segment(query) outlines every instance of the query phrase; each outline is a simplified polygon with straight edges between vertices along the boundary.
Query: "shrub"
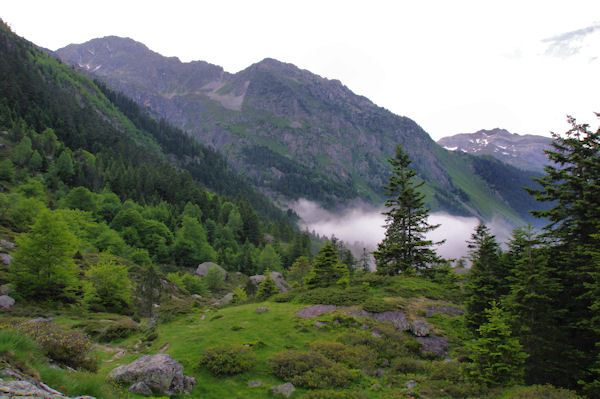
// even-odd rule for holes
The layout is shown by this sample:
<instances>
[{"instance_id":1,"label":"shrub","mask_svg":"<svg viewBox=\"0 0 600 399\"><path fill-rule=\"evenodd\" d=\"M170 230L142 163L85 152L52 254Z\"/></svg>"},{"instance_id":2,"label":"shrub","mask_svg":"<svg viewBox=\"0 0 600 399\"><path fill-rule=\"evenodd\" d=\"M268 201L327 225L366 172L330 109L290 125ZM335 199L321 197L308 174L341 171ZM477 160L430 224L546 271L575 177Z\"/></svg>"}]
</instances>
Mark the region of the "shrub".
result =
<instances>
[{"instance_id":1,"label":"shrub","mask_svg":"<svg viewBox=\"0 0 600 399\"><path fill-rule=\"evenodd\" d=\"M97 367L96 363L87 357L91 347L91 342L85 334L73 331L65 330L54 323L45 321L35 322L30 321L18 324L17 329L29 335L39 344L46 355L57 362L76 368L85 368L94 371Z\"/></svg>"},{"instance_id":2,"label":"shrub","mask_svg":"<svg viewBox=\"0 0 600 399\"><path fill-rule=\"evenodd\" d=\"M232 295L233 295L232 302L236 304L240 304L246 302L248 298L244 289L240 287L237 287L233 290Z\"/></svg>"},{"instance_id":3,"label":"shrub","mask_svg":"<svg viewBox=\"0 0 600 399\"><path fill-rule=\"evenodd\" d=\"M503 399L506 398L540 399L542 398L547 399L581 399L582 397L578 395L573 391L561 388L557 388L551 385L547 384L545 385L535 385L524 387L513 388L500 397Z\"/></svg>"},{"instance_id":4,"label":"shrub","mask_svg":"<svg viewBox=\"0 0 600 399\"><path fill-rule=\"evenodd\" d=\"M301 293L296 298L294 302L312 304L327 304L341 306L354 305L362 303L367 299L368 295L367 291L362 287L352 287L345 289L341 289L333 287L321 288L314 289Z\"/></svg>"},{"instance_id":5,"label":"shrub","mask_svg":"<svg viewBox=\"0 0 600 399\"><path fill-rule=\"evenodd\" d=\"M398 357L393 359L390 363L390 368L396 372L404 374L410 374L408 373L417 374L424 373L426 370L426 366L423 361L408 357Z\"/></svg>"},{"instance_id":6,"label":"shrub","mask_svg":"<svg viewBox=\"0 0 600 399\"><path fill-rule=\"evenodd\" d=\"M382 299L373 297L368 299L364 302L362 306L365 311L375 313L380 313L393 310L397 309L394 304L386 302Z\"/></svg>"},{"instance_id":7,"label":"shrub","mask_svg":"<svg viewBox=\"0 0 600 399\"><path fill-rule=\"evenodd\" d=\"M177 299L174 299L170 301L160 305L158 317L161 322L164 322L170 320L177 315L182 314L186 314L192 312L194 304L194 300L189 300L189 301Z\"/></svg>"},{"instance_id":8,"label":"shrub","mask_svg":"<svg viewBox=\"0 0 600 399\"><path fill-rule=\"evenodd\" d=\"M208 288L211 292L215 292L223 287L224 281L223 272L217 267L214 266L209 268L205 277L204 278Z\"/></svg>"},{"instance_id":9,"label":"shrub","mask_svg":"<svg viewBox=\"0 0 600 399\"><path fill-rule=\"evenodd\" d=\"M271 298L271 302L272 301L280 303L284 303L292 301L297 295L297 291L287 291L289 292L283 292L275 295Z\"/></svg>"},{"instance_id":10,"label":"shrub","mask_svg":"<svg viewBox=\"0 0 600 399\"><path fill-rule=\"evenodd\" d=\"M200 296L205 296L208 290L206 283L203 279L198 276L186 273L182 276L182 281L186 290L191 294L202 295Z\"/></svg>"},{"instance_id":11,"label":"shrub","mask_svg":"<svg viewBox=\"0 0 600 399\"><path fill-rule=\"evenodd\" d=\"M356 278L352 281L353 285L361 285L364 283L368 283L368 285L372 287L381 286L385 285L390 283L390 277L388 276L381 275L374 273L368 273L364 275Z\"/></svg>"},{"instance_id":12,"label":"shrub","mask_svg":"<svg viewBox=\"0 0 600 399\"><path fill-rule=\"evenodd\" d=\"M100 342L109 342L116 339L126 338L139 330L140 328L138 324L129 319L115 320L117 321L103 322L93 321L85 326L84 331L88 335L93 337Z\"/></svg>"},{"instance_id":13,"label":"shrub","mask_svg":"<svg viewBox=\"0 0 600 399\"><path fill-rule=\"evenodd\" d=\"M273 373L278 377L284 380L291 381L294 385L312 389L318 388L335 387L344 387L348 385L359 378L361 372L357 370L350 370L341 365L330 360L321 354L316 352L286 351L273 355L269 360L269 365Z\"/></svg>"},{"instance_id":14,"label":"shrub","mask_svg":"<svg viewBox=\"0 0 600 399\"><path fill-rule=\"evenodd\" d=\"M347 346L338 342L316 341L309 345L312 350L322 354L328 359L341 363L351 367L363 369L374 369L377 362L378 354L373 350L363 345Z\"/></svg>"},{"instance_id":15,"label":"shrub","mask_svg":"<svg viewBox=\"0 0 600 399\"><path fill-rule=\"evenodd\" d=\"M459 363L455 361L449 362L436 362L432 363L432 371L430 375L430 379L439 380L443 380L456 382L463 381L463 377L461 371Z\"/></svg>"},{"instance_id":16,"label":"shrub","mask_svg":"<svg viewBox=\"0 0 600 399\"><path fill-rule=\"evenodd\" d=\"M256 361L256 356L247 348L240 346L233 346L229 347L218 347L208 348L204 354L200 363L206 367L214 376L224 375L233 375L242 373L251 369Z\"/></svg>"}]
</instances>

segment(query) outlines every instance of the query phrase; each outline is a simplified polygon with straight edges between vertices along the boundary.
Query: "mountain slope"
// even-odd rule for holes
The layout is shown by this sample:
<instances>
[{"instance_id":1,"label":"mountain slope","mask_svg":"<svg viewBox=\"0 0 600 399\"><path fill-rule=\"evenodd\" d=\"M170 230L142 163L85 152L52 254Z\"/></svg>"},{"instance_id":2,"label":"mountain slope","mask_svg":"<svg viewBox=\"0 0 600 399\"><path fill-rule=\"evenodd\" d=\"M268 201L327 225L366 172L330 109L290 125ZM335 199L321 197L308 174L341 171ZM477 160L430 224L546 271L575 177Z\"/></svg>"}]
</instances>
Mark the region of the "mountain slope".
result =
<instances>
[{"instance_id":1,"label":"mountain slope","mask_svg":"<svg viewBox=\"0 0 600 399\"><path fill-rule=\"evenodd\" d=\"M496 214L517 222L527 218L527 209L514 208L499 184L492 186L474 167L474 159L447 152L437 145L422 128L409 118L398 116L355 94L338 81L325 79L289 64L270 59L266 59L235 74L228 74L219 67L202 62L182 63L174 58L165 58L130 39L108 37L60 49L56 53L63 61L81 68L111 87L122 91L139 103L185 130L200 141L213 146L226 154L233 167L247 176L258 188L272 197L284 200L307 198L331 207L359 198L377 204L382 202L382 185L386 183L390 174L387 158L392 157L396 143L401 143L413 161L413 166L427 183L426 190L429 204L435 209L463 215L474 214L489 220ZM524 203L527 195L524 191L518 203ZM507 173L517 175L523 173L509 169Z\"/></svg>"},{"instance_id":2,"label":"mountain slope","mask_svg":"<svg viewBox=\"0 0 600 399\"><path fill-rule=\"evenodd\" d=\"M451 151L460 151L477 155L490 155L497 159L521 169L539 172L542 172L544 167L548 161L546 156L543 151L549 148L552 140L548 137L533 135L522 135L510 133L506 130L497 128L490 130L481 130L474 133L466 134L459 134L442 138L438 140L438 144Z\"/></svg>"}]
</instances>

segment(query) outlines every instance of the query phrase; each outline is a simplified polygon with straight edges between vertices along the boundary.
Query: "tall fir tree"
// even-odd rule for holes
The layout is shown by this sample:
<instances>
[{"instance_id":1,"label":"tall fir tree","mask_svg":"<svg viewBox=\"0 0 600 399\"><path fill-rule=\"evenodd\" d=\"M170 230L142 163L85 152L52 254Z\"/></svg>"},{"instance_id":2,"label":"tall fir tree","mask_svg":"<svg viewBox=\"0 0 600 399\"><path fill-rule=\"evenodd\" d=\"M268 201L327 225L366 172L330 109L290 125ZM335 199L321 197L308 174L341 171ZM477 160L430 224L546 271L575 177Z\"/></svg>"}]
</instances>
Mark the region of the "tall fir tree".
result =
<instances>
[{"instance_id":1,"label":"tall fir tree","mask_svg":"<svg viewBox=\"0 0 600 399\"><path fill-rule=\"evenodd\" d=\"M386 217L386 228L385 237L373 254L375 258L378 273L386 275L395 275L401 273L413 273L441 260L432 247L436 244L425 238L426 233L435 229L440 225L429 225L428 218L430 209L426 207L424 201L425 195L419 190L425 181L415 182L417 172L409 168L411 161L408 154L404 153L399 143L396 147L395 157L389 159L392 169L392 175L387 185L383 187L388 198L385 203L387 210L383 213Z\"/></svg>"},{"instance_id":2,"label":"tall fir tree","mask_svg":"<svg viewBox=\"0 0 600 399\"><path fill-rule=\"evenodd\" d=\"M562 288L559 281L553 276L546 249L530 224L525 227L515 229L503 262L505 266L510 272L510 291L504 302L506 308L512 316L512 327L513 335L519 338L524 350L529 356L525 369L525 378L527 383L543 383L548 381L548 376L564 372L563 368L559 368L547 361L555 356L549 355L560 346L560 342L564 339L556 327L563 315L556 308L556 297Z\"/></svg>"},{"instance_id":3,"label":"tall fir tree","mask_svg":"<svg viewBox=\"0 0 600 399\"><path fill-rule=\"evenodd\" d=\"M485 309L489 308L492 301L497 300L508 291L508 283L505 269L503 267L500 257L500 247L494 236L489 229L484 223L480 223L473 234L469 246L472 265L467 276L467 281L465 289L466 324L474 333L485 322L486 318Z\"/></svg>"},{"instance_id":4,"label":"tall fir tree","mask_svg":"<svg viewBox=\"0 0 600 399\"><path fill-rule=\"evenodd\" d=\"M339 261L339 255L332 242L327 241L320 250L316 257L311 270L305 281L305 285L309 288L326 287L334 285L347 286L349 279L349 272L347 267Z\"/></svg>"},{"instance_id":5,"label":"tall fir tree","mask_svg":"<svg viewBox=\"0 0 600 399\"><path fill-rule=\"evenodd\" d=\"M570 371L556 376L553 383L570 388L581 387L585 388L598 383L598 377L591 371L599 357L600 327L596 321L595 305L600 301L600 293L596 287L598 267L593 255L600 247L598 236L600 229L600 129L594 132L589 130L589 125L577 123L574 118L568 118L572 128L563 135L553 134L552 149L545 151L551 164L545 167L546 175L537 180L542 188L528 190L537 200L550 202L549 210L533 212L536 216L545 218L550 222L545 228L544 238L549 242L549 257L553 275L560 281L562 289L556 296L558 306L555 310L562 314L557 327L565 339L560 346L560 352L550 360L556 366ZM591 397L599 397L599 392Z\"/></svg>"}]
</instances>

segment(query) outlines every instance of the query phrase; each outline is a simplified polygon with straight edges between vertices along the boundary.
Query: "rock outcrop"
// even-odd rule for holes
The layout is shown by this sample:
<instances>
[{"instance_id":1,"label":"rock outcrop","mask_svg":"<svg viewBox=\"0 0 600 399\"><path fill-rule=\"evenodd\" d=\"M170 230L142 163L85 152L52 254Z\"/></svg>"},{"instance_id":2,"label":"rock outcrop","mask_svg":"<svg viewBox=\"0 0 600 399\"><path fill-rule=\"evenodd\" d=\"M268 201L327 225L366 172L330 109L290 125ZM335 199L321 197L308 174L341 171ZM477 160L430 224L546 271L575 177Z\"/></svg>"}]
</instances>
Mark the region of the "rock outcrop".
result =
<instances>
[{"instance_id":1,"label":"rock outcrop","mask_svg":"<svg viewBox=\"0 0 600 399\"><path fill-rule=\"evenodd\" d=\"M274 281L276 286L279 288L280 292L288 292L290 288L290 284L286 281L281 273L277 272L270 272L270 276ZM261 284L266 278L264 275L255 275L250 277L250 280L257 286Z\"/></svg>"},{"instance_id":2,"label":"rock outcrop","mask_svg":"<svg viewBox=\"0 0 600 399\"><path fill-rule=\"evenodd\" d=\"M217 264L213 262L205 262L197 266L195 273L195 274L201 276L201 277L205 277L208 272L209 269L215 267L219 269L222 273L223 277L223 279L227 279L228 274L226 270L224 268Z\"/></svg>"},{"instance_id":3,"label":"rock outcrop","mask_svg":"<svg viewBox=\"0 0 600 399\"><path fill-rule=\"evenodd\" d=\"M51 388L45 384L8 367L4 367L0 372L0 398L17 398L40 399L71 399L67 396ZM73 399L96 399L90 396L78 396Z\"/></svg>"},{"instance_id":4,"label":"rock outcrop","mask_svg":"<svg viewBox=\"0 0 600 399\"><path fill-rule=\"evenodd\" d=\"M7 295L1 295L0 298L0 310L2 309L6 309L11 307L14 305L15 301L13 298Z\"/></svg>"},{"instance_id":5,"label":"rock outcrop","mask_svg":"<svg viewBox=\"0 0 600 399\"><path fill-rule=\"evenodd\" d=\"M130 384L129 391L141 394L147 394L143 392L159 393L165 395L189 394L196 382L194 378L183 375L183 366L169 355L165 354L158 354L153 356L147 355L143 356L128 365L121 366L112 370L107 377L107 380L116 382L122 384Z\"/></svg>"}]
</instances>

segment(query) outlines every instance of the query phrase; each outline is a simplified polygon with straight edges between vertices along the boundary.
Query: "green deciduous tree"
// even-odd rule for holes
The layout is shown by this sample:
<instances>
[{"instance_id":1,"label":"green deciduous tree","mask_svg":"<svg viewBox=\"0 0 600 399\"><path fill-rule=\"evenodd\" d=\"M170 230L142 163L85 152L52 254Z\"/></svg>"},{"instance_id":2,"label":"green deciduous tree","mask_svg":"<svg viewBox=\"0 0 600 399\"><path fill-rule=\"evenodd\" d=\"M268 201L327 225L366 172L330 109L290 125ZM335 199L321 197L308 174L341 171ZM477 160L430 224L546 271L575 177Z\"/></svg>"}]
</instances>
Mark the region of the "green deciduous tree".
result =
<instances>
[{"instance_id":1,"label":"green deciduous tree","mask_svg":"<svg viewBox=\"0 0 600 399\"><path fill-rule=\"evenodd\" d=\"M339 261L339 255L330 241L327 241L319 251L313 263L312 269L305 281L305 285L309 288L326 287L334 285L347 286L349 282L349 272L346 266Z\"/></svg>"},{"instance_id":2,"label":"green deciduous tree","mask_svg":"<svg viewBox=\"0 0 600 399\"><path fill-rule=\"evenodd\" d=\"M395 158L390 158L389 161L392 167L392 175L388 183L384 188L388 198L385 203L387 210L383 213L386 217L386 228L385 237L374 253L377 269L379 274L394 275L401 273L413 273L441 260L432 248L433 242L425 238L426 233L435 229L439 226L428 224L429 208L425 207L424 199L425 195L419 190L425 181L415 182L416 171L409 169L411 162L408 155L403 152L400 144L397 144Z\"/></svg>"},{"instance_id":3,"label":"green deciduous tree","mask_svg":"<svg viewBox=\"0 0 600 399\"><path fill-rule=\"evenodd\" d=\"M470 357L473 362L465 368L467 379L486 386L494 386L503 385L508 386L521 383L523 379L524 365L527 356L517 338L511 337L511 332L507 317L493 300L490 309L486 309L486 321L478 329L479 337L474 341L468 343L467 348L471 353Z\"/></svg>"},{"instance_id":4,"label":"green deciduous tree","mask_svg":"<svg viewBox=\"0 0 600 399\"><path fill-rule=\"evenodd\" d=\"M281 272L281 258L277 252L276 252L271 244L267 244L260 253L258 259L258 272L261 273L266 270L269 269L269 270Z\"/></svg>"},{"instance_id":5,"label":"green deciduous tree","mask_svg":"<svg viewBox=\"0 0 600 399\"><path fill-rule=\"evenodd\" d=\"M99 310L120 312L129 308L132 300L132 285L128 275L127 267L123 264L118 262L116 258L108 254L100 254L98 262L91 267L84 273L90 284L87 288L88 292L89 304Z\"/></svg>"},{"instance_id":6,"label":"green deciduous tree","mask_svg":"<svg viewBox=\"0 0 600 399\"><path fill-rule=\"evenodd\" d=\"M43 211L38 217L30 232L24 234L18 239L13 261L11 264L10 279L20 297L30 300L50 300L73 299L74 293L78 286L77 274L78 269L72 258L77 248L76 238L69 230L67 224L50 211Z\"/></svg>"}]
</instances>

